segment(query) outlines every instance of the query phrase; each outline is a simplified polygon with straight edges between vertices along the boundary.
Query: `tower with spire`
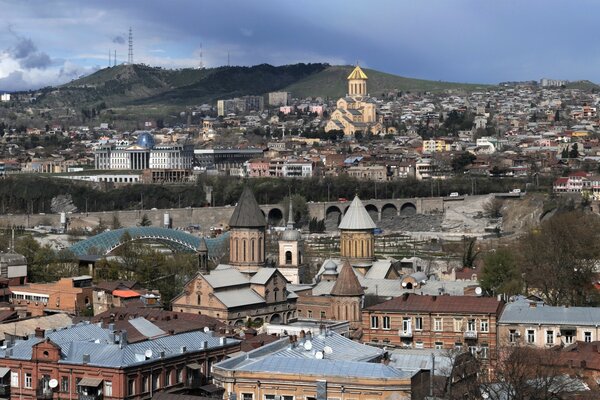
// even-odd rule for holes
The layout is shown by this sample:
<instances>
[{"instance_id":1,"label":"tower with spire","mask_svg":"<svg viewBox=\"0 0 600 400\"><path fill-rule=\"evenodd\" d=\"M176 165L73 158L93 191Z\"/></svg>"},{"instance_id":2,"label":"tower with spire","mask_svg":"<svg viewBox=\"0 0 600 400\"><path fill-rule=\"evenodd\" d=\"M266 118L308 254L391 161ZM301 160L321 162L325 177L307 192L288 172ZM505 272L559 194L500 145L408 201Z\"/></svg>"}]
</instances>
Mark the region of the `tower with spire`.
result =
<instances>
[{"instance_id":1,"label":"tower with spire","mask_svg":"<svg viewBox=\"0 0 600 400\"><path fill-rule=\"evenodd\" d=\"M350 324L350 329L356 329L360 327L361 323L361 302L364 295L364 291L350 263L346 260L342 266L334 285L330 293L332 300L332 304L333 314L336 320L347 320Z\"/></svg>"},{"instance_id":2,"label":"tower with spire","mask_svg":"<svg viewBox=\"0 0 600 400\"><path fill-rule=\"evenodd\" d=\"M196 251L198 259L198 271L204 274L209 274L208 259L208 248L205 239L201 237L199 245Z\"/></svg>"},{"instance_id":3,"label":"tower with spire","mask_svg":"<svg viewBox=\"0 0 600 400\"><path fill-rule=\"evenodd\" d=\"M265 235L267 222L250 188L245 187L230 219L230 252L229 263L241 272L253 275L261 268L265 266Z\"/></svg>"},{"instance_id":4,"label":"tower with spire","mask_svg":"<svg viewBox=\"0 0 600 400\"><path fill-rule=\"evenodd\" d=\"M300 283L300 279L303 260L303 242L301 234L294 226L295 225L293 213L292 199L290 195L288 218L286 229L282 233L278 243L279 251L279 257L278 268L288 281L294 284Z\"/></svg>"}]
</instances>

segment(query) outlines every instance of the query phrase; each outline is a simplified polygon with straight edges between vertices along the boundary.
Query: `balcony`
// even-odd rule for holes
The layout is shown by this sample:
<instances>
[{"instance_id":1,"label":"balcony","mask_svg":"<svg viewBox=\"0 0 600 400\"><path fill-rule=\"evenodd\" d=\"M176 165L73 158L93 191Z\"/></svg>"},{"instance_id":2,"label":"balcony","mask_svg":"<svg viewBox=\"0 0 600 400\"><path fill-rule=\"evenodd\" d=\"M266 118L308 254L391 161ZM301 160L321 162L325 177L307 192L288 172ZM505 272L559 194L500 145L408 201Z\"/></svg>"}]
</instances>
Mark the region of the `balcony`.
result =
<instances>
[{"instance_id":1,"label":"balcony","mask_svg":"<svg viewBox=\"0 0 600 400\"><path fill-rule=\"evenodd\" d=\"M475 340L478 338L478 334L477 331L473 330L468 330L464 331L464 338L466 339L470 339Z\"/></svg>"},{"instance_id":2,"label":"balcony","mask_svg":"<svg viewBox=\"0 0 600 400\"><path fill-rule=\"evenodd\" d=\"M78 394L78 400L101 400L103 399L103 395L101 393L97 394L80 394L82 393Z\"/></svg>"},{"instance_id":3,"label":"balcony","mask_svg":"<svg viewBox=\"0 0 600 400\"><path fill-rule=\"evenodd\" d=\"M10 385L8 384L0 384L0 398L10 398Z\"/></svg>"},{"instance_id":4,"label":"balcony","mask_svg":"<svg viewBox=\"0 0 600 400\"><path fill-rule=\"evenodd\" d=\"M51 389L47 388L39 388L37 389L36 390L36 398L42 400L52 399L53 397L53 392Z\"/></svg>"},{"instance_id":5,"label":"balcony","mask_svg":"<svg viewBox=\"0 0 600 400\"><path fill-rule=\"evenodd\" d=\"M398 333L401 338L411 338L413 337L413 333L412 330L399 330L399 332Z\"/></svg>"}]
</instances>

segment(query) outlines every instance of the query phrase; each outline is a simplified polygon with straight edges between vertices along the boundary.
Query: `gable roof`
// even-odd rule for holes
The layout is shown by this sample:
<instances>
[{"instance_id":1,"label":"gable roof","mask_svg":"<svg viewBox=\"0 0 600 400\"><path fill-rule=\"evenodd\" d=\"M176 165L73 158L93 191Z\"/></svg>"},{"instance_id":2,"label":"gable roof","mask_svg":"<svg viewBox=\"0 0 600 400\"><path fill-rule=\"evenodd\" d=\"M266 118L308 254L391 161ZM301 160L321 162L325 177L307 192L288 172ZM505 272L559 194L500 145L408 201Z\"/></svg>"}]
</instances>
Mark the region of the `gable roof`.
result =
<instances>
[{"instance_id":1,"label":"gable roof","mask_svg":"<svg viewBox=\"0 0 600 400\"><path fill-rule=\"evenodd\" d=\"M266 284L269 279L277 272L277 268L262 268L258 270L258 272L250 278L250 283L254 284L258 284L262 285Z\"/></svg>"},{"instance_id":2,"label":"gable roof","mask_svg":"<svg viewBox=\"0 0 600 400\"><path fill-rule=\"evenodd\" d=\"M390 300L367 308L366 311L411 312L444 313L483 313L498 314L503 306L503 302L499 301L495 298L467 296L437 296L419 295L406 293L401 296Z\"/></svg>"},{"instance_id":3,"label":"gable roof","mask_svg":"<svg viewBox=\"0 0 600 400\"><path fill-rule=\"evenodd\" d=\"M219 269L212 270L210 274L201 274L204 279L209 285L215 289L223 288L233 286L244 285L248 285L249 281L247 277L234 267Z\"/></svg>"},{"instance_id":4,"label":"gable roof","mask_svg":"<svg viewBox=\"0 0 600 400\"><path fill-rule=\"evenodd\" d=\"M331 295L340 296L362 296L364 292L353 269L347 260L346 260L342 268L330 293Z\"/></svg>"},{"instance_id":5,"label":"gable roof","mask_svg":"<svg viewBox=\"0 0 600 400\"><path fill-rule=\"evenodd\" d=\"M340 222L339 229L356 230L370 230L376 228L375 224L363 205L363 204L359 197L355 196L353 200L346 213Z\"/></svg>"},{"instance_id":6,"label":"gable roof","mask_svg":"<svg viewBox=\"0 0 600 400\"><path fill-rule=\"evenodd\" d=\"M246 186L243 191L232 215L229 224L230 227L265 227L267 224L264 216L250 188Z\"/></svg>"}]
</instances>

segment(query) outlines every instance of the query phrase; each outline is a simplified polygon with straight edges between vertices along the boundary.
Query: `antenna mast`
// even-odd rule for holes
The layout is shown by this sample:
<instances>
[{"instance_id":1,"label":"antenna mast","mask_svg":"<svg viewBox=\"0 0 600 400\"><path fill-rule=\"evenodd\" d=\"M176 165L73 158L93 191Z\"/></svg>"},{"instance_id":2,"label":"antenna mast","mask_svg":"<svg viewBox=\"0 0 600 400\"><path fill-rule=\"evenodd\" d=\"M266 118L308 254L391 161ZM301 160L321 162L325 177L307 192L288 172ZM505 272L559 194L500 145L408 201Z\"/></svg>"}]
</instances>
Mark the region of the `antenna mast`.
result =
<instances>
[{"instance_id":1,"label":"antenna mast","mask_svg":"<svg viewBox=\"0 0 600 400\"><path fill-rule=\"evenodd\" d=\"M108 56L108 67L111 67L112 63L111 62L111 52L109 48L108 54L109 58Z\"/></svg>"},{"instance_id":2,"label":"antenna mast","mask_svg":"<svg viewBox=\"0 0 600 400\"><path fill-rule=\"evenodd\" d=\"M133 40L132 29L130 26L129 31L129 36L128 55L128 64L133 64Z\"/></svg>"},{"instance_id":3,"label":"antenna mast","mask_svg":"<svg viewBox=\"0 0 600 400\"><path fill-rule=\"evenodd\" d=\"M200 58L199 69L203 69L204 68L203 59L203 47L201 42L200 44Z\"/></svg>"},{"instance_id":4,"label":"antenna mast","mask_svg":"<svg viewBox=\"0 0 600 400\"><path fill-rule=\"evenodd\" d=\"M114 57L113 62L114 60L114 66L118 66L117 65L116 50L114 50Z\"/></svg>"},{"instance_id":5,"label":"antenna mast","mask_svg":"<svg viewBox=\"0 0 600 400\"><path fill-rule=\"evenodd\" d=\"M228 50L227 59L227 65L229 68L230 64L230 53Z\"/></svg>"}]
</instances>

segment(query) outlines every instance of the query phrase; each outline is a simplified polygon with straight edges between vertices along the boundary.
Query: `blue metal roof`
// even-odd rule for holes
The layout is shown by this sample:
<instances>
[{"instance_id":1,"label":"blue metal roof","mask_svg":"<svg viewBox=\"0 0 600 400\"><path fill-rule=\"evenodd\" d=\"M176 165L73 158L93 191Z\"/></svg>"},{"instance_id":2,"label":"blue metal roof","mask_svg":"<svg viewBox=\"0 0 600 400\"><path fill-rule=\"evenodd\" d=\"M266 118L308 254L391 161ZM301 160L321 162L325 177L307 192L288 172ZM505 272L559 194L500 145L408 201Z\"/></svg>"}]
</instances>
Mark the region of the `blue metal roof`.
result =
<instances>
[{"instance_id":1,"label":"blue metal roof","mask_svg":"<svg viewBox=\"0 0 600 400\"><path fill-rule=\"evenodd\" d=\"M125 233L128 233L132 240L150 240L162 242L181 251L195 251L198 247L200 243L200 238L180 230L176 230L158 227L131 227L107 231L82 241L76 243L68 249L77 256L93 254L98 254L103 255L109 253L124 243L122 240ZM229 238L229 233L227 232L215 238L204 238L208 249L209 257L218 257L228 242Z\"/></svg>"}]
</instances>

